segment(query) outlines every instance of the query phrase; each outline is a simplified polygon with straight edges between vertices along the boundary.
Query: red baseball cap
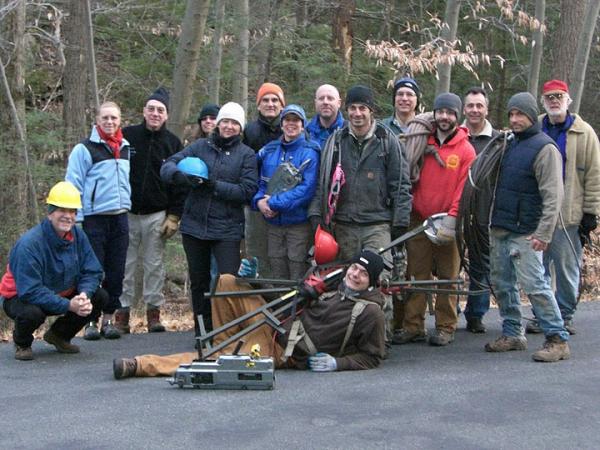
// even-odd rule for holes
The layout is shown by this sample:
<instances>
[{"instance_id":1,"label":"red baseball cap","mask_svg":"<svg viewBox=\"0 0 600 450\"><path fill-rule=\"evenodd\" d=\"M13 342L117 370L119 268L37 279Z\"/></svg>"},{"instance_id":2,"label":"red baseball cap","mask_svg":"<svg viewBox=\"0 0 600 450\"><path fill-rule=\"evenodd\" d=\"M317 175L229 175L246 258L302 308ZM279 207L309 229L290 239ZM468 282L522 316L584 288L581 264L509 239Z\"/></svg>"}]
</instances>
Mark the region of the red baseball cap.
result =
<instances>
[{"instance_id":1,"label":"red baseball cap","mask_svg":"<svg viewBox=\"0 0 600 450\"><path fill-rule=\"evenodd\" d=\"M556 80L551 80L544 83L542 95L562 92L563 93L568 93L569 91L567 84L564 81L555 79Z\"/></svg>"}]
</instances>

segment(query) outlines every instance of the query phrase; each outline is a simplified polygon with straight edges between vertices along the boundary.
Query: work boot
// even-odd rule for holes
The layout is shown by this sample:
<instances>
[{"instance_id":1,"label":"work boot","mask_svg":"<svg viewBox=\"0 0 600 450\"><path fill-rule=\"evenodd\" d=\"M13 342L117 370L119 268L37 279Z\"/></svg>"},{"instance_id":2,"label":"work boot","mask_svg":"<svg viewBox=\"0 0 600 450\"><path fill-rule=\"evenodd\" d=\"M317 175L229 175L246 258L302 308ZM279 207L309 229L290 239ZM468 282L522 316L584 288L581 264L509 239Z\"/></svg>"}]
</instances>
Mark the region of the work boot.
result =
<instances>
[{"instance_id":1,"label":"work boot","mask_svg":"<svg viewBox=\"0 0 600 450\"><path fill-rule=\"evenodd\" d=\"M564 321L564 326L570 335L575 335L577 332L573 324L573 320L571 319L567 319L565 320Z\"/></svg>"},{"instance_id":2,"label":"work boot","mask_svg":"<svg viewBox=\"0 0 600 450\"><path fill-rule=\"evenodd\" d=\"M97 323L95 322L90 322L85 326L84 333L83 339L91 341L99 340L101 336L99 331L97 327Z\"/></svg>"},{"instance_id":3,"label":"work boot","mask_svg":"<svg viewBox=\"0 0 600 450\"><path fill-rule=\"evenodd\" d=\"M558 335L553 335L547 337L541 349L533 353L532 356L533 360L537 362L556 362L562 360L570 359L570 349L567 342L562 340Z\"/></svg>"},{"instance_id":4,"label":"work boot","mask_svg":"<svg viewBox=\"0 0 600 450\"><path fill-rule=\"evenodd\" d=\"M527 339L523 336L510 336L502 335L501 337L492 342L487 343L484 347L486 352L500 352L526 350L527 348Z\"/></svg>"},{"instance_id":5,"label":"work boot","mask_svg":"<svg viewBox=\"0 0 600 450\"><path fill-rule=\"evenodd\" d=\"M484 324L483 323L481 318L468 318L467 321L466 330L472 333L480 334L485 333L486 333L486 328Z\"/></svg>"},{"instance_id":6,"label":"work boot","mask_svg":"<svg viewBox=\"0 0 600 450\"><path fill-rule=\"evenodd\" d=\"M445 346L449 344L454 341L454 332L449 332L445 330L439 329L435 329L431 336L429 337L428 341L429 345L436 346Z\"/></svg>"},{"instance_id":7,"label":"work boot","mask_svg":"<svg viewBox=\"0 0 600 450\"><path fill-rule=\"evenodd\" d=\"M43 338L46 342L54 346L59 353L73 354L80 352L79 346L70 343L70 342L59 336L50 328L44 335Z\"/></svg>"},{"instance_id":8,"label":"work boot","mask_svg":"<svg viewBox=\"0 0 600 450\"><path fill-rule=\"evenodd\" d=\"M120 334L130 334L130 324L129 326L130 318L130 308L122 308L115 311L114 322L114 327L118 330Z\"/></svg>"},{"instance_id":9,"label":"work boot","mask_svg":"<svg viewBox=\"0 0 600 450\"><path fill-rule=\"evenodd\" d=\"M539 322L536 320L528 320L525 329L526 333L531 334L539 334L543 333L543 329L539 326Z\"/></svg>"},{"instance_id":10,"label":"work boot","mask_svg":"<svg viewBox=\"0 0 600 450\"><path fill-rule=\"evenodd\" d=\"M112 320L107 320L109 321L103 322L101 329L101 335L107 339L119 339L121 336L119 332L112 322Z\"/></svg>"},{"instance_id":11,"label":"work boot","mask_svg":"<svg viewBox=\"0 0 600 450\"><path fill-rule=\"evenodd\" d=\"M152 333L157 332L165 332L165 327L160 321L160 309L158 308L147 307L147 312L146 310L148 332Z\"/></svg>"},{"instance_id":12,"label":"work boot","mask_svg":"<svg viewBox=\"0 0 600 450\"><path fill-rule=\"evenodd\" d=\"M422 342L426 340L427 335L428 334L424 331L411 332L403 329L395 333L392 339L392 344L399 345L416 342Z\"/></svg>"},{"instance_id":13,"label":"work boot","mask_svg":"<svg viewBox=\"0 0 600 450\"><path fill-rule=\"evenodd\" d=\"M135 358L119 358L113 360L113 373L115 379L120 379L127 378L135 376L137 368L137 362Z\"/></svg>"},{"instance_id":14,"label":"work boot","mask_svg":"<svg viewBox=\"0 0 600 450\"><path fill-rule=\"evenodd\" d=\"M23 347L16 345L15 352L15 358L16 360L25 361L33 360L34 359L31 346L25 347Z\"/></svg>"}]
</instances>

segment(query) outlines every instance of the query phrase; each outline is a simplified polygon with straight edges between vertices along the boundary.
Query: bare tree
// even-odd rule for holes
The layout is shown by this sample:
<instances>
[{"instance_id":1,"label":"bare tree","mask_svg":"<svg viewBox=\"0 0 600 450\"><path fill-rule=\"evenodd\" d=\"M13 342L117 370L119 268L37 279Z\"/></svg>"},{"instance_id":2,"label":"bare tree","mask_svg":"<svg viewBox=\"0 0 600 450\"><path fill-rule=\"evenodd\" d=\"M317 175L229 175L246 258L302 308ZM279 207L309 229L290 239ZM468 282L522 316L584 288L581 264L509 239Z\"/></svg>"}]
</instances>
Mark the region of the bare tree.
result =
<instances>
[{"instance_id":1,"label":"bare tree","mask_svg":"<svg viewBox=\"0 0 600 450\"><path fill-rule=\"evenodd\" d=\"M446 3L446 7L443 26L440 32L440 37L447 43L455 41L458 27L458 20L461 0L448 0ZM450 91L451 73L451 63L442 62L437 66L438 80L436 87L436 94Z\"/></svg>"},{"instance_id":2,"label":"bare tree","mask_svg":"<svg viewBox=\"0 0 600 450\"><path fill-rule=\"evenodd\" d=\"M540 70L543 47L545 12L546 4L545 0L536 0L535 11L535 18L539 25L534 29L531 46L531 51L530 68L528 80L528 91L535 97L538 91Z\"/></svg>"},{"instance_id":3,"label":"bare tree","mask_svg":"<svg viewBox=\"0 0 600 450\"><path fill-rule=\"evenodd\" d=\"M580 32L583 22L586 0L560 0L560 20L557 31L554 34L554 44L553 42L554 54L553 63L551 69L551 77L563 80L570 84L573 73L573 65L578 43L580 39Z\"/></svg>"},{"instance_id":4,"label":"bare tree","mask_svg":"<svg viewBox=\"0 0 600 450\"><path fill-rule=\"evenodd\" d=\"M337 4L337 8L332 9L332 48L342 59L347 74L350 75L352 64L352 41L353 37L352 18L356 8L356 4L355 0L339 0Z\"/></svg>"},{"instance_id":5,"label":"bare tree","mask_svg":"<svg viewBox=\"0 0 600 450\"><path fill-rule=\"evenodd\" d=\"M266 82L271 78L271 65L273 57L274 41L276 34L276 29L275 24L278 21L279 11L282 1L280 0L271 0L270 10L267 25L267 52L266 57L262 66L262 80Z\"/></svg>"},{"instance_id":6,"label":"bare tree","mask_svg":"<svg viewBox=\"0 0 600 450\"><path fill-rule=\"evenodd\" d=\"M65 66L63 72L63 117L65 132L65 146L70 148L89 132L89 125L87 121L86 111L88 103L88 76L87 53L85 48L86 36L86 25L85 2L79 1L70 1L67 8L68 13L65 17L63 30L65 46Z\"/></svg>"},{"instance_id":7,"label":"bare tree","mask_svg":"<svg viewBox=\"0 0 600 450\"><path fill-rule=\"evenodd\" d=\"M249 48L249 0L240 0L236 3L238 4L240 20L239 19L238 48L238 54L237 63L234 69L235 72L233 81L232 94L233 99L241 104L246 112L248 105L248 70Z\"/></svg>"},{"instance_id":8,"label":"bare tree","mask_svg":"<svg viewBox=\"0 0 600 450\"><path fill-rule=\"evenodd\" d=\"M210 0L188 0L182 26L182 30L177 48L173 80L173 91L172 110L170 114L170 130L182 139L191 104L193 85L196 77L206 20L209 12Z\"/></svg>"},{"instance_id":9,"label":"bare tree","mask_svg":"<svg viewBox=\"0 0 600 450\"><path fill-rule=\"evenodd\" d=\"M215 0L216 9L215 26L213 37L213 47L211 55L211 69L208 76L209 92L210 101L219 105L220 97L221 69L223 46L223 38L225 19L225 12L226 0Z\"/></svg>"},{"instance_id":10,"label":"bare tree","mask_svg":"<svg viewBox=\"0 0 600 450\"><path fill-rule=\"evenodd\" d=\"M581 102L590 50L598 16L600 12L600 2L596 0L588 0L585 11L585 18L576 53L571 81L571 85L573 96L573 101L569 108L574 112L578 112Z\"/></svg>"},{"instance_id":11,"label":"bare tree","mask_svg":"<svg viewBox=\"0 0 600 450\"><path fill-rule=\"evenodd\" d=\"M89 71L89 78L92 101L93 101L93 109L97 111L100 105L99 99L97 77L95 55L93 25L90 4L90 0L84 0L83 3L86 25L86 34L87 60Z\"/></svg>"}]
</instances>

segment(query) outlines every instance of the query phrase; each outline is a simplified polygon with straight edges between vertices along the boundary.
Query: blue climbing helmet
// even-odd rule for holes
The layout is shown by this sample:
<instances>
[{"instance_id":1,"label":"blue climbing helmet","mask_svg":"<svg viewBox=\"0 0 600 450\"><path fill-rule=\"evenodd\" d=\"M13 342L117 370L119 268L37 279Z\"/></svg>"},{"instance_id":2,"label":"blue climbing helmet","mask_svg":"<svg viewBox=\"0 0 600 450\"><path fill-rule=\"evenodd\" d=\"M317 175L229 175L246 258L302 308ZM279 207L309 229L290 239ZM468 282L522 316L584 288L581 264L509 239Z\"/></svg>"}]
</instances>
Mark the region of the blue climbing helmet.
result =
<instances>
[{"instance_id":1,"label":"blue climbing helmet","mask_svg":"<svg viewBox=\"0 0 600 450\"><path fill-rule=\"evenodd\" d=\"M186 157L178 162L177 166L178 170L188 175L191 175L206 179L209 179L208 168L206 164L205 164L203 160L197 157Z\"/></svg>"}]
</instances>

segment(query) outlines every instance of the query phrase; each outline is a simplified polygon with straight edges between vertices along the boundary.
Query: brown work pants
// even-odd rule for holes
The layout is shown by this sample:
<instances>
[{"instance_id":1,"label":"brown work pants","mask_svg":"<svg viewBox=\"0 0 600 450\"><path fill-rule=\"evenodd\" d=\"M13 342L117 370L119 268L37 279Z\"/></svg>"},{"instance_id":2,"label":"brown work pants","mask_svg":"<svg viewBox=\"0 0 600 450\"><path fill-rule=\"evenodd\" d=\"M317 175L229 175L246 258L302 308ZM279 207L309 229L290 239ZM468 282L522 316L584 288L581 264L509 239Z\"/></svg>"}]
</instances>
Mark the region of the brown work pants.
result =
<instances>
[{"instance_id":1,"label":"brown work pants","mask_svg":"<svg viewBox=\"0 0 600 450\"><path fill-rule=\"evenodd\" d=\"M240 297L221 297L212 299L212 317L214 329L219 327L247 313L255 310L265 304L265 300L259 295ZM151 376L172 376L180 364L189 364L198 357L198 352L186 352L162 356L150 354L136 357L137 365L136 376L140 377ZM255 344L259 344L262 357L270 356L274 357L277 365L283 352L281 346L273 340L273 330L267 325L262 325L244 337L245 342L239 353L249 353L251 348ZM216 291L238 291L251 289L250 285L240 285L236 283L234 275L222 275L219 279ZM260 314L216 336L213 341L213 345L217 345L247 326L265 316ZM235 347L236 342L222 349L223 354L231 353Z\"/></svg>"},{"instance_id":2,"label":"brown work pants","mask_svg":"<svg viewBox=\"0 0 600 450\"><path fill-rule=\"evenodd\" d=\"M410 280L412 276L416 280L432 280L434 273L438 279L455 279L459 276L460 260L457 247L455 242L443 245L436 245L431 242L424 233L420 234L409 240L406 245L407 251L407 276ZM411 293L404 307L404 315L403 328L409 332L421 332L425 330L425 316L427 304L426 293ZM437 329L453 332L456 330L458 318L457 313L457 295L437 294L435 302L435 321ZM421 224L423 220L412 215L411 220L411 229ZM442 287L455 290L455 285Z\"/></svg>"}]
</instances>

